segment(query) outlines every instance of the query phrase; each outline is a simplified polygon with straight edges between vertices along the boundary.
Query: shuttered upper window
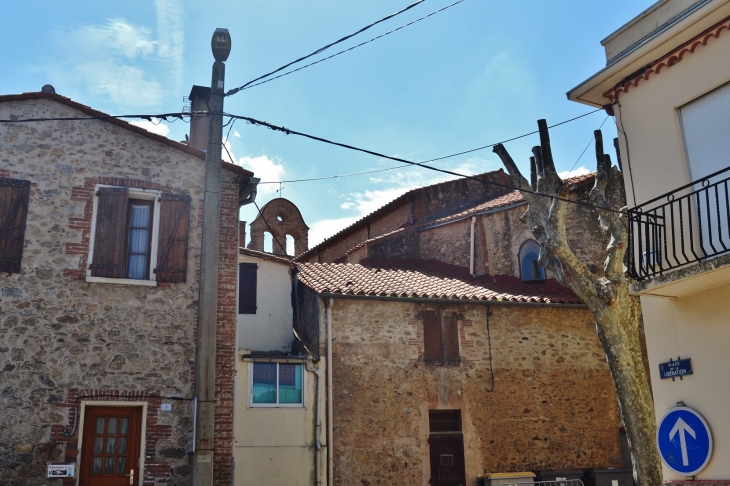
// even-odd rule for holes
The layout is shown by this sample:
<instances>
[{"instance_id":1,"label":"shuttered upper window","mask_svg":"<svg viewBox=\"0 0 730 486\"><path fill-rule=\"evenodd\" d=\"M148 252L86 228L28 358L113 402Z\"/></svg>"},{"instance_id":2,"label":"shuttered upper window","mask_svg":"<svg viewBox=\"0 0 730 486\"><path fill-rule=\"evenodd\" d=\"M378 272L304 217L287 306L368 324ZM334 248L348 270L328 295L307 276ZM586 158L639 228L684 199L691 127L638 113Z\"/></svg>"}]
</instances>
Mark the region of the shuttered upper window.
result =
<instances>
[{"instance_id":1,"label":"shuttered upper window","mask_svg":"<svg viewBox=\"0 0 730 486\"><path fill-rule=\"evenodd\" d=\"M426 365L441 366L460 366L460 361L459 351L458 324L456 314L452 313L446 313L443 317L441 312L436 310L427 310L422 312L424 327L424 361Z\"/></svg>"},{"instance_id":2,"label":"shuttered upper window","mask_svg":"<svg viewBox=\"0 0 730 486\"><path fill-rule=\"evenodd\" d=\"M0 273L20 273L20 268L23 248L30 191L30 182L27 181L0 177Z\"/></svg>"},{"instance_id":3,"label":"shuttered upper window","mask_svg":"<svg viewBox=\"0 0 730 486\"><path fill-rule=\"evenodd\" d=\"M163 193L118 187L98 187L94 210L93 239L90 245L90 262L87 273L87 281L153 285L157 282L186 282L190 203L190 196Z\"/></svg>"},{"instance_id":4,"label":"shuttered upper window","mask_svg":"<svg viewBox=\"0 0 730 486\"><path fill-rule=\"evenodd\" d=\"M257 288L257 264L253 263L239 263L239 314L256 314Z\"/></svg>"}]
</instances>

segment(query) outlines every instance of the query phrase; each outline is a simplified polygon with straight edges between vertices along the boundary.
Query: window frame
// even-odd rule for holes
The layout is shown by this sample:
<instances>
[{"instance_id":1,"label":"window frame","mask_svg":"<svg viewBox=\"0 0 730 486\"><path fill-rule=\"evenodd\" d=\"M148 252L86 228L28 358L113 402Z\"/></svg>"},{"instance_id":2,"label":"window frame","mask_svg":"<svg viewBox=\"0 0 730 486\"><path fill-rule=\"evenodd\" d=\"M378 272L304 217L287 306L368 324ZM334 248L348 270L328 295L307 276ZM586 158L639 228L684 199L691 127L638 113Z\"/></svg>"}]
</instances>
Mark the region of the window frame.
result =
<instances>
[{"instance_id":1,"label":"window frame","mask_svg":"<svg viewBox=\"0 0 730 486\"><path fill-rule=\"evenodd\" d=\"M134 200L152 201L152 226L150 238L149 263L147 270L147 279L143 280L135 279L103 277L92 276L90 266L93 261L96 233L99 199L98 192L101 187L116 188L120 186L97 184L94 189L94 195L92 216L89 240L89 250L86 268L86 282L93 283L108 283L122 285L157 286L155 269L157 264L158 250L158 241L160 221L160 206L162 191L136 188L126 188L128 192L127 201ZM128 255L127 251L129 232L129 208L125 228L125 240L124 263L126 268Z\"/></svg>"},{"instance_id":2,"label":"window frame","mask_svg":"<svg viewBox=\"0 0 730 486\"><path fill-rule=\"evenodd\" d=\"M304 361L294 360L271 361L269 360L253 360L248 362L248 408L253 409L274 409L278 408L295 409L306 409L306 364ZM263 364L276 364L276 403L253 403L253 379L254 367L256 363ZM301 403L292 404L283 404L279 403L279 366L282 364L301 365L301 378L302 398Z\"/></svg>"},{"instance_id":3,"label":"window frame","mask_svg":"<svg viewBox=\"0 0 730 486\"><path fill-rule=\"evenodd\" d=\"M523 265L524 258L530 253L536 253L533 250L536 246L537 250L536 254L537 258L533 261L538 262L539 258L540 246L534 239L526 239L520 246L518 254L518 265L520 272L520 278L523 283L544 283L547 279L547 270L538 264L542 277L541 279L526 279Z\"/></svg>"},{"instance_id":4,"label":"window frame","mask_svg":"<svg viewBox=\"0 0 730 486\"><path fill-rule=\"evenodd\" d=\"M421 313L421 321L423 325L423 361L426 366L441 367L460 367L463 361L458 319L458 313L446 310L430 309L423 309ZM435 348L438 343L438 353ZM434 320L427 317L431 316Z\"/></svg>"}]
</instances>

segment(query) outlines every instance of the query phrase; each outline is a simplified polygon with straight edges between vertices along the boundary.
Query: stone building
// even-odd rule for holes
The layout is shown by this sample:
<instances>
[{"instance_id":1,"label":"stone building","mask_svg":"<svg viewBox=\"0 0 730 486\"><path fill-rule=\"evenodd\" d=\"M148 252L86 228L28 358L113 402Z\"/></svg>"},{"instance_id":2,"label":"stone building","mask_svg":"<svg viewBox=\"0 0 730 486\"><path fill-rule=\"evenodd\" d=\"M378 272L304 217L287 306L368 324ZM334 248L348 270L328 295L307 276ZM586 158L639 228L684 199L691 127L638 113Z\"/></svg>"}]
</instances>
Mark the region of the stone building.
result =
<instances>
[{"instance_id":1,"label":"stone building","mask_svg":"<svg viewBox=\"0 0 730 486\"><path fill-rule=\"evenodd\" d=\"M190 401L193 389L205 155L202 151L151 133L115 118L21 123L23 119L92 117L104 114L54 93L51 87L47 92L0 96L0 118L19 121L0 125L0 306L0 483L11 485L86 485L91 477L118 478L128 484L189 484L190 467L186 447L191 427ZM215 420L215 484L231 484L232 463L239 194L253 174L233 164L224 164L222 173ZM46 463L75 465L76 478L46 479Z\"/></svg>"},{"instance_id":2,"label":"stone building","mask_svg":"<svg viewBox=\"0 0 730 486\"><path fill-rule=\"evenodd\" d=\"M590 312L569 290L562 287L537 264L539 248L519 219L527 206L520 193L510 190L502 170L478 176L488 182L460 180L414 189L298 257L302 324L300 335L316 359L331 355L332 393L327 402L332 418L329 439L334 484L476 484L479 475L532 470L546 480L558 470L571 470L588 483L601 469L630 466L613 384ZM572 205L569 213L574 251L597 269L608 241L590 207ZM571 179L571 199L587 201L594 178L591 174Z\"/></svg>"}]
</instances>

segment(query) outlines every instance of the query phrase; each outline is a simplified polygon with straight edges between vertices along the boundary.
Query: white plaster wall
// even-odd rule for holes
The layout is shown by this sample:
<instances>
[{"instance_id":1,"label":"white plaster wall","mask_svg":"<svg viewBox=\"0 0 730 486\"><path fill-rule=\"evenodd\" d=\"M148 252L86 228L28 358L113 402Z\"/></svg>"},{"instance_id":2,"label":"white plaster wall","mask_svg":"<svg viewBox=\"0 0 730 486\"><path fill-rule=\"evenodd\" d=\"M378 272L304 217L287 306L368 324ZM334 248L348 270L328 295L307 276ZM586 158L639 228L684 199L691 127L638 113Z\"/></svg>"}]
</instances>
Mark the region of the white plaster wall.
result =
<instances>
[{"instance_id":1,"label":"white plaster wall","mask_svg":"<svg viewBox=\"0 0 730 486\"><path fill-rule=\"evenodd\" d=\"M237 363L236 388L235 454L236 470L236 486L284 485L289 486L314 486L316 456L315 440L317 381L313 373L304 371L304 408L249 408L249 367L252 362L244 361L239 355ZM322 390L321 413L322 425L320 439L321 443L318 484L326 484L326 411L325 407L326 395L325 381L326 369L323 360L317 365L322 377ZM300 359L297 363L303 363Z\"/></svg>"},{"instance_id":2,"label":"white plaster wall","mask_svg":"<svg viewBox=\"0 0 730 486\"><path fill-rule=\"evenodd\" d=\"M291 301L292 286L289 266L284 264L244 255L239 255L239 262L254 263L258 264L257 279L257 309L256 314L238 314L238 349L248 349L254 351L273 351L286 352L290 351L294 335L292 331L293 325L293 311Z\"/></svg>"},{"instance_id":3,"label":"white plaster wall","mask_svg":"<svg viewBox=\"0 0 730 486\"><path fill-rule=\"evenodd\" d=\"M730 341L730 326L727 319L730 314L730 284L678 299L641 296L655 408L658 419L679 401L698 411L708 421L713 437L713 455L706 469L697 475L699 479L730 479L730 422L727 411L727 404L730 399L730 379L726 362L728 354L727 346ZM680 380L660 379L658 364L678 357L692 359L693 374ZM664 479L685 479L664 467Z\"/></svg>"}]
</instances>

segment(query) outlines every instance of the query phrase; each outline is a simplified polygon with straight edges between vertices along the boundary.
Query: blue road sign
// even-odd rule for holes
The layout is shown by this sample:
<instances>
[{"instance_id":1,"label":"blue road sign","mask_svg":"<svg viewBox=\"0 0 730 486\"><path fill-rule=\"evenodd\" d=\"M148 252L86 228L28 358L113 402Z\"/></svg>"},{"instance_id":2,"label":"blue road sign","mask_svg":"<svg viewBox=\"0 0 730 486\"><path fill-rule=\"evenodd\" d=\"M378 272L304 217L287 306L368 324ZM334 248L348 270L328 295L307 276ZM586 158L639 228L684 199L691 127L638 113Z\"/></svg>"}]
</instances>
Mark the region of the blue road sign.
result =
<instances>
[{"instance_id":1,"label":"blue road sign","mask_svg":"<svg viewBox=\"0 0 730 486\"><path fill-rule=\"evenodd\" d=\"M712 453L712 439L709 426L700 414L687 407L680 406L670 409L660 420L657 432L657 442L661 457L667 466L674 471L685 476L692 476L703 470L709 461Z\"/></svg>"}]
</instances>

